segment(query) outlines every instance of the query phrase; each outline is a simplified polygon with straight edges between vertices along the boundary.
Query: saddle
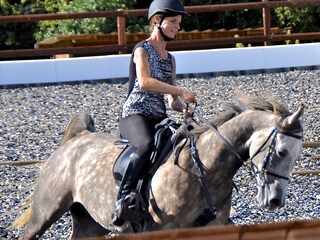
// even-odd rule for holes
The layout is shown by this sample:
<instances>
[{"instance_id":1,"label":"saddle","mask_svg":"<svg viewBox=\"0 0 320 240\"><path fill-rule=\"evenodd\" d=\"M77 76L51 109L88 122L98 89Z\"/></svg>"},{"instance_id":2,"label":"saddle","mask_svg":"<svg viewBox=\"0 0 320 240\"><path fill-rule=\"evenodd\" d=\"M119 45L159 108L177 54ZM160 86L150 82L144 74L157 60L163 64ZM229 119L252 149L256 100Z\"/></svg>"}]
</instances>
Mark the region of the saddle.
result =
<instances>
[{"instance_id":1,"label":"saddle","mask_svg":"<svg viewBox=\"0 0 320 240\"><path fill-rule=\"evenodd\" d=\"M144 213L147 208L146 203L148 203L149 196L148 195L149 183L159 167L166 162L169 157L173 151L175 145L179 144L184 137L181 131L182 124L178 123L168 117L156 126L156 132L154 138L154 145L150 160L146 165L144 172L140 177L138 181L137 185L134 191L129 195L131 204L135 206L136 210L133 215L136 216L130 216L129 212L127 218L133 222L142 221L144 214L141 214L141 209ZM123 176L127 166L131 160L129 158L132 153L136 151L135 147L131 145L129 141L125 139L118 139L114 144L118 147L123 149L123 150L118 157L115 162L112 170L115 181L118 186L120 185Z\"/></svg>"}]
</instances>

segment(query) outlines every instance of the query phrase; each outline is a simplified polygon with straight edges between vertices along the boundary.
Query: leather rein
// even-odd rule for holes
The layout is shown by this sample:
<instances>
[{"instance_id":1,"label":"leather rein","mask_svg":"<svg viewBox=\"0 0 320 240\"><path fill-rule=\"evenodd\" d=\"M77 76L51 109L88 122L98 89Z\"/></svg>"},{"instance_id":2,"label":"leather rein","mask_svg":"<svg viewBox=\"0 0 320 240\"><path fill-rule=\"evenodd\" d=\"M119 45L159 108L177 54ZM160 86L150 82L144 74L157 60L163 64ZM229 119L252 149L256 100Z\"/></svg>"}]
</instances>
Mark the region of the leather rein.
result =
<instances>
[{"instance_id":1,"label":"leather rein","mask_svg":"<svg viewBox=\"0 0 320 240\"><path fill-rule=\"evenodd\" d=\"M267 166L270 161L271 156L275 149L276 143L276 138L279 133L284 135L298 139L302 139L303 137L292 132L288 132L282 131L275 127L274 127L270 133L267 138L255 153L250 159L251 163L251 168L255 175L261 179L264 186L266 179L266 174L283 179L288 181L290 179L286 176L283 176L267 170ZM194 226L203 226L216 218L216 212L217 207L223 206L230 198L232 194L232 190L225 199L219 203L213 204L208 191L204 177L203 169L202 167L201 160L196 149L194 137L191 134L190 139L190 153L196 169L197 169L199 182L203 191L206 200L209 208L205 208L200 216L195 220ZM230 142L207 120L191 106L186 106L191 109L193 113L197 115L202 122L206 124L209 128L215 132L232 152L242 163L247 162L241 156ZM270 140L271 138L271 143L267 146L268 150L263 160L263 166L262 170L258 170L258 167L253 163L253 159L264 149ZM177 164L177 156L174 164ZM301 129L300 129L295 132L301 132ZM196 122L193 118L191 119ZM183 148L185 144L181 147Z\"/></svg>"},{"instance_id":2,"label":"leather rein","mask_svg":"<svg viewBox=\"0 0 320 240\"><path fill-rule=\"evenodd\" d=\"M255 153L250 159L252 166L253 171L257 177L258 174L260 178L263 174L264 177L266 174L283 179L284 179L288 181L289 179L288 177L277 174L267 170L266 168L270 160L270 158L272 154L275 149L276 144L276 140L277 134L280 134L291 137L301 140L304 137L299 135L295 134L297 132L301 132L302 130L303 129L299 129L291 132L279 130L277 127L274 127L270 133L267 138ZM198 116L201 121L202 121L212 130L219 136L226 145L242 163L246 162L241 156L230 142L219 132L217 128L214 127L209 121L204 118L202 114L199 113L194 109L191 106L187 106L192 110L192 112ZM270 145L268 146L268 150L264 158L263 162L263 166L262 170L257 170L258 168L253 162L253 160L264 148L267 144L272 137L272 139Z\"/></svg>"}]
</instances>

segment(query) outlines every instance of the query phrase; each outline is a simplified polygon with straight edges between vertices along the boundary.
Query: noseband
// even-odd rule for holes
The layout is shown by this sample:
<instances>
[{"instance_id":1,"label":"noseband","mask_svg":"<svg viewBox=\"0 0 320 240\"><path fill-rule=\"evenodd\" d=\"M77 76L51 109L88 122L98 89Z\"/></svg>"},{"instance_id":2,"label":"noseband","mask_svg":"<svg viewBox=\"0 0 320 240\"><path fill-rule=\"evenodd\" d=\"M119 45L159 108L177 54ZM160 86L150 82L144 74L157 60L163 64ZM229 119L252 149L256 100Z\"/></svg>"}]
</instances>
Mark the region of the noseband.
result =
<instances>
[{"instance_id":1,"label":"noseband","mask_svg":"<svg viewBox=\"0 0 320 240\"><path fill-rule=\"evenodd\" d=\"M276 138L278 134L282 134L291 137L301 140L303 137L292 132L288 132L279 130L277 127L274 127L267 138L252 157L250 157L251 165L252 170L255 176L259 178L261 182L260 186L264 186L266 181L266 175L271 175L271 176L286 180L288 181L289 177L277 174L268 170L267 171L267 166L271 159L272 154L275 150L276 142ZM271 143L270 144L267 148L268 148L266 155L264 157L263 162L263 166L261 170L259 170L257 166L253 162L253 160L262 150L266 146L270 139L271 139ZM300 132L300 130L296 132Z\"/></svg>"}]
</instances>

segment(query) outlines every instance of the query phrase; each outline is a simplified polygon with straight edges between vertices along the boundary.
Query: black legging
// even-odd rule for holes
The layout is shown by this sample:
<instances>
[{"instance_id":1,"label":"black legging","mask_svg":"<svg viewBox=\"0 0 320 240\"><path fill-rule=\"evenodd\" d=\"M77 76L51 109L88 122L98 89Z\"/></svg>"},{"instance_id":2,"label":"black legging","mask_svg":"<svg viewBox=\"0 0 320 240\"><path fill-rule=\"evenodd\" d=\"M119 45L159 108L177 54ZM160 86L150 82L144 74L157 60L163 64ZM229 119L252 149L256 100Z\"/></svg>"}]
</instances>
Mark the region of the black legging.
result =
<instances>
[{"instance_id":1,"label":"black legging","mask_svg":"<svg viewBox=\"0 0 320 240\"><path fill-rule=\"evenodd\" d=\"M150 118L140 115L132 115L125 118L120 119L119 126L120 136L128 140L137 149L136 153L142 158L146 160L150 158L154 144L155 125L159 123L163 119L156 119Z\"/></svg>"}]
</instances>

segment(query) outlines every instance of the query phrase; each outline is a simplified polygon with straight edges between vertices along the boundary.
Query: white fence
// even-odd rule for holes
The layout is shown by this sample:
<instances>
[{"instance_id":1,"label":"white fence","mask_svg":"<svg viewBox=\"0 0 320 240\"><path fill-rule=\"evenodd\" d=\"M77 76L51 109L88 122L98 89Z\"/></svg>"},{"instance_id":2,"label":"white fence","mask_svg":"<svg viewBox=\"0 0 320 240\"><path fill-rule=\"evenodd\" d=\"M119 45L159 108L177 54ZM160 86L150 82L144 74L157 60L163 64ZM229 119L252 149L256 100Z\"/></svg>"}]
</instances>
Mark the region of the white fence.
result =
<instances>
[{"instance_id":1,"label":"white fence","mask_svg":"<svg viewBox=\"0 0 320 240\"><path fill-rule=\"evenodd\" d=\"M276 46L220 49L189 51L177 51L171 53L176 57L177 63L177 74L181 75L192 74L215 73L226 72L263 70L301 67L320 66L320 43L312 43L308 44L286 45ZM6 61L0 62L0 86L28 84L56 83L65 82L116 79L128 78L129 53L124 55L115 55L92 57L85 57L62 59L32 60L12 61Z\"/></svg>"}]
</instances>

